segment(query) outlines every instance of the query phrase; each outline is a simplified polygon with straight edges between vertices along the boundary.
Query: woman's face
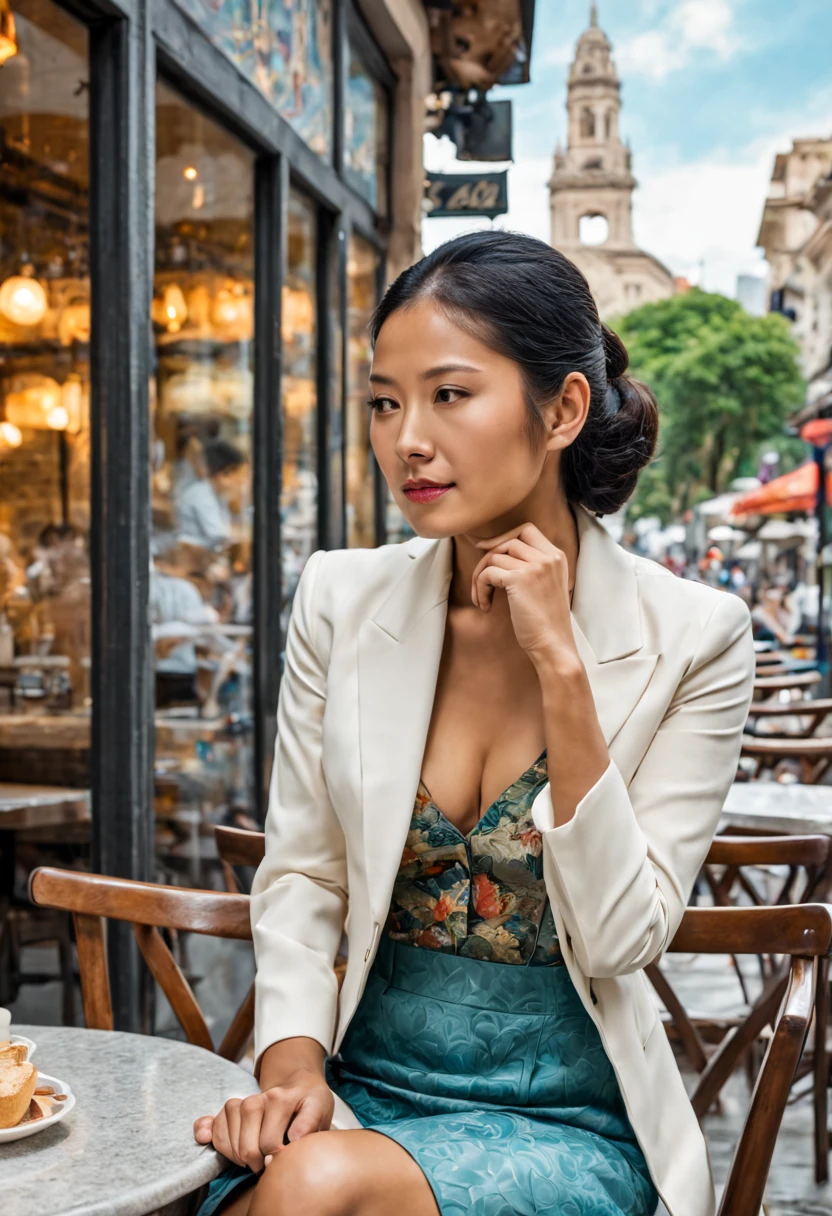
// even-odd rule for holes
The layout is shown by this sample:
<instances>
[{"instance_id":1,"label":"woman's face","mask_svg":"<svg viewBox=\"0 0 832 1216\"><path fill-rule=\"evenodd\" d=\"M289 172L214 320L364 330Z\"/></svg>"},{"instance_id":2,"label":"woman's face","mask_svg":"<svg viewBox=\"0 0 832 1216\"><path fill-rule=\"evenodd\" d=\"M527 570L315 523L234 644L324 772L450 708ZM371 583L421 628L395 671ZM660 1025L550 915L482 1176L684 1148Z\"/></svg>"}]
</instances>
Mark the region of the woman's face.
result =
<instances>
[{"instance_id":1,"label":"woman's face","mask_svg":"<svg viewBox=\"0 0 832 1216\"><path fill-rule=\"evenodd\" d=\"M585 408L578 418L568 400L542 410L549 429L533 446L527 432L528 415L519 366L453 324L441 309L427 299L393 313L384 323L376 343L370 380L372 405L370 435L376 459L402 513L418 535L434 538L471 533L492 536L532 517L535 497L553 502L558 490L559 449L571 442L583 424Z\"/></svg>"}]
</instances>

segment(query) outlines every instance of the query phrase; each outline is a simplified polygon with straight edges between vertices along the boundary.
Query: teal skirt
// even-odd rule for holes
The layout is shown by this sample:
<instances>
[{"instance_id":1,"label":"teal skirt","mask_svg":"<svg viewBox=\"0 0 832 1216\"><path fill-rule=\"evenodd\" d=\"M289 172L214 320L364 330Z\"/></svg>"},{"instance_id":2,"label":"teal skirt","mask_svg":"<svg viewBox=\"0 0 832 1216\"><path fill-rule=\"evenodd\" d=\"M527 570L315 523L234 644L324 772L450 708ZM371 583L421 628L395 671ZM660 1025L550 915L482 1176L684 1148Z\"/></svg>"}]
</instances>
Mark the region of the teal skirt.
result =
<instances>
[{"instance_id":1,"label":"teal skirt","mask_svg":"<svg viewBox=\"0 0 832 1216\"><path fill-rule=\"evenodd\" d=\"M617 1081L598 1034L563 966L533 967L490 962L414 947L383 937L362 998L338 1054L327 1059L327 1082L351 1107L363 1126L397 1141L421 1167L443 1216L653 1216L659 1200L626 1113ZM232 1166L214 1182L197 1216L212 1216L231 1192L252 1176L249 1171Z\"/></svg>"}]
</instances>

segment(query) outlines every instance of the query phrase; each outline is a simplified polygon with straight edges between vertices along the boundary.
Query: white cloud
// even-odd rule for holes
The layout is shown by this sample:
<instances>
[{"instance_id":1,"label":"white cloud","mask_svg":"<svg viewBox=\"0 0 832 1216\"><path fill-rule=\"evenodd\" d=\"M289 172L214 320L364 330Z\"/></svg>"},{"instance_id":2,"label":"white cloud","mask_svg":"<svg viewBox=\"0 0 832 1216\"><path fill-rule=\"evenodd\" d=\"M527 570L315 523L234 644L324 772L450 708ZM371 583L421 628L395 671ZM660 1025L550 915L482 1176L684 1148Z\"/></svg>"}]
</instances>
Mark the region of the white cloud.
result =
<instances>
[{"instance_id":1,"label":"white cloud","mask_svg":"<svg viewBox=\"0 0 832 1216\"><path fill-rule=\"evenodd\" d=\"M741 43L733 32L733 13L729 0L684 0L679 4L675 5L665 19L653 28L624 40L615 49L615 59L622 76L639 76L660 80L686 66L696 52L709 51L723 61L727 61L739 50Z\"/></svg>"}]
</instances>

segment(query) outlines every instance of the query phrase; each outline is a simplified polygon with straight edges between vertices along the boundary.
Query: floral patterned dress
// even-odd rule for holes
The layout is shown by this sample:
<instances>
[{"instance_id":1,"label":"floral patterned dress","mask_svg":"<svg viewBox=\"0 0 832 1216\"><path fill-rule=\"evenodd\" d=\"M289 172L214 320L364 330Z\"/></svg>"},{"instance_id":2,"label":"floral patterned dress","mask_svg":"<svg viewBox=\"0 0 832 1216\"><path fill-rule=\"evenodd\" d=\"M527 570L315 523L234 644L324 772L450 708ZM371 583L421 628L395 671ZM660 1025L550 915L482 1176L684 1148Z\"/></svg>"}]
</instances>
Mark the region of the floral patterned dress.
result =
<instances>
[{"instance_id":1,"label":"floral patterned dress","mask_svg":"<svg viewBox=\"0 0 832 1216\"><path fill-rule=\"evenodd\" d=\"M383 935L360 1002L337 1054L326 1059L327 1082L351 1107L362 1126L397 1141L421 1167L442 1216L652 1216L659 1199L628 1118L617 1080L594 1024L578 996L561 955L542 871L542 839L532 820L532 805L547 779L546 752L495 800L471 831L465 835L446 818L421 780ZM231 1166L212 1185L198 1216L213 1216L233 1191L253 1175Z\"/></svg>"},{"instance_id":2,"label":"floral patterned dress","mask_svg":"<svg viewBox=\"0 0 832 1216\"><path fill-rule=\"evenodd\" d=\"M532 803L547 779L546 751L491 804L467 835L448 820L432 798L423 781L419 782L410 828L394 888L386 932L393 940L477 959L500 963L542 965L563 964L552 914L544 883L542 864L542 838L532 819Z\"/></svg>"}]
</instances>

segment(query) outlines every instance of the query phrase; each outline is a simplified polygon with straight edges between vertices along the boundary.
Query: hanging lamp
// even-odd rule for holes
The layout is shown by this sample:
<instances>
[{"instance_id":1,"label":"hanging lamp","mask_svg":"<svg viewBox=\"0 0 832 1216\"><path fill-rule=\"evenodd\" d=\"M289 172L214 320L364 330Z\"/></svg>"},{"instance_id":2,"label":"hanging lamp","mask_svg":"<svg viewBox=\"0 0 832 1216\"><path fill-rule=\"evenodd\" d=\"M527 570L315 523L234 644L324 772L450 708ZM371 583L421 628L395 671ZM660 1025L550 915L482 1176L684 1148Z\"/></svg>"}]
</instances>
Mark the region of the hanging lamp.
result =
<instances>
[{"instance_id":1,"label":"hanging lamp","mask_svg":"<svg viewBox=\"0 0 832 1216\"><path fill-rule=\"evenodd\" d=\"M14 18L9 5L9 0L0 0L0 66L19 52L16 33Z\"/></svg>"}]
</instances>

